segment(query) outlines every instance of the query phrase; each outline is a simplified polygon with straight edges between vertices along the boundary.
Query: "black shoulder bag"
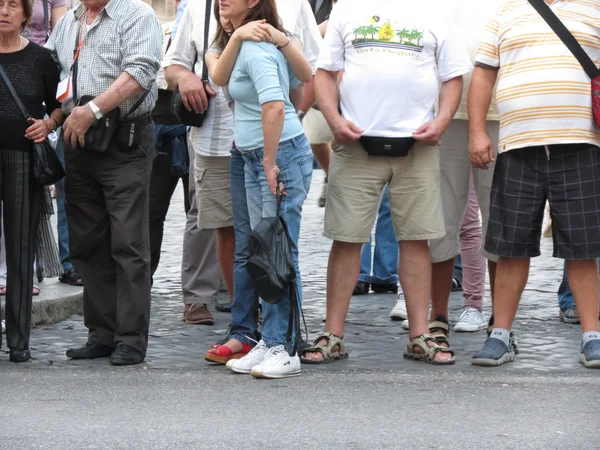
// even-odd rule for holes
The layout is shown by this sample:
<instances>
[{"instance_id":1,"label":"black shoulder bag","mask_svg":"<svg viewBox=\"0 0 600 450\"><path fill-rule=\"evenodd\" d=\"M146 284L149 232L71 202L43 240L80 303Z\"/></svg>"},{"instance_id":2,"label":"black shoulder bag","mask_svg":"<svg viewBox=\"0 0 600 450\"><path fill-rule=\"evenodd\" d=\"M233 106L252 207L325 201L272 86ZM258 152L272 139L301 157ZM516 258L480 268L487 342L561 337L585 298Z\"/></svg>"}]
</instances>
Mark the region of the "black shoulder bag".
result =
<instances>
[{"instance_id":1,"label":"black shoulder bag","mask_svg":"<svg viewBox=\"0 0 600 450\"><path fill-rule=\"evenodd\" d=\"M588 76L591 80L591 95L593 114L596 125L600 126L600 71L593 61L578 42L573 35L556 15L544 0L528 0L531 5L546 22L564 44L578 61Z\"/></svg>"},{"instance_id":2,"label":"black shoulder bag","mask_svg":"<svg viewBox=\"0 0 600 450\"><path fill-rule=\"evenodd\" d=\"M197 114L193 111L188 111L183 104L180 91L176 90L172 95L171 100L171 111L177 119L178 123L183 124L188 126L201 127L207 111ZM204 57L208 49L209 31L211 19L212 5L212 0L206 0L206 4L204 28L204 34L203 51L201 56L203 60L203 66L201 79L204 84L208 83L208 69ZM192 70L194 72L195 65L195 61Z\"/></svg>"},{"instance_id":3,"label":"black shoulder bag","mask_svg":"<svg viewBox=\"0 0 600 450\"><path fill-rule=\"evenodd\" d=\"M36 181L40 184L46 186L55 184L65 177L65 171L55 151L46 139L43 143L38 143L32 142L34 152L33 163L33 171ZM0 66L0 76L3 80L27 123L31 124L32 118L25 107L1 65Z\"/></svg>"},{"instance_id":4,"label":"black shoulder bag","mask_svg":"<svg viewBox=\"0 0 600 450\"><path fill-rule=\"evenodd\" d=\"M297 331L295 342L291 355L296 354L300 319L296 286L296 273L293 260L291 240L286 222L280 215L281 196L278 190L277 195L277 217L262 218L253 230L250 237L250 258L246 264L246 268L252 280L257 294L265 301L272 304L279 304L288 292L291 303L288 330L286 340L289 344L293 337L293 331Z\"/></svg>"}]
</instances>

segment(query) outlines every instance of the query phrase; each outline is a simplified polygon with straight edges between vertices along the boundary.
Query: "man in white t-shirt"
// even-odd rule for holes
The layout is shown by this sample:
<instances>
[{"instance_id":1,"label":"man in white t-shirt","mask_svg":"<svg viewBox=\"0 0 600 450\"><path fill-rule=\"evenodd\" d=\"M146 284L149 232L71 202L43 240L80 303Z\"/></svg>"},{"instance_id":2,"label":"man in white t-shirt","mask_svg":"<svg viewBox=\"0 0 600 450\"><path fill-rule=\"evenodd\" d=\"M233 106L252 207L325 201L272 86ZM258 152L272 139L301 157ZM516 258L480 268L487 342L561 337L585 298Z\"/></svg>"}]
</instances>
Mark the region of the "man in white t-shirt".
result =
<instances>
[{"instance_id":1,"label":"man in white t-shirt","mask_svg":"<svg viewBox=\"0 0 600 450\"><path fill-rule=\"evenodd\" d=\"M462 92L462 76L473 69L462 40L456 36L442 1L433 0L415 3L398 2L394 0L340 0L331 15L319 61L316 82L318 103L334 134L336 143L329 171L328 196L325 217L325 236L334 240L328 266L327 315L325 331L303 355L303 363L326 362L347 357L343 341L344 324L353 290L358 278L361 247L369 238L376 216L379 196L387 182L394 227L400 247L400 279L406 296L411 328L405 358L440 364L454 364L453 352L440 345L430 334L428 327L428 311L431 288L431 265L428 240L445 236L439 176L439 141L457 110ZM338 72L344 70L339 92L336 88ZM433 113L438 99L440 104L437 116Z\"/></svg>"}]
</instances>

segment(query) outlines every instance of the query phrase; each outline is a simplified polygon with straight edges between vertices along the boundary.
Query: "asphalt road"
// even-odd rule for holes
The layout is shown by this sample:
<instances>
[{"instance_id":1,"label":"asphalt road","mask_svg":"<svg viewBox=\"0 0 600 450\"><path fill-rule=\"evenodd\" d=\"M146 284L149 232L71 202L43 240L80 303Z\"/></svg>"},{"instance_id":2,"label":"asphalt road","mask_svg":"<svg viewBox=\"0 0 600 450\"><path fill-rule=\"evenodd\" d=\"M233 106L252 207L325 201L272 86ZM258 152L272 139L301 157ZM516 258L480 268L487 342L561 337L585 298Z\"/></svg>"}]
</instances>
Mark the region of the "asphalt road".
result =
<instances>
[{"instance_id":1,"label":"asphalt road","mask_svg":"<svg viewBox=\"0 0 600 450\"><path fill-rule=\"evenodd\" d=\"M481 449L600 449L598 409L600 402L600 378L594 373L564 376L558 373L531 375L487 371L450 373L425 367L417 371L305 371L301 378L264 382L211 369L195 370L155 370L141 367L121 369L11 369L2 371L2 406L0 410L0 449L400 449Z\"/></svg>"}]
</instances>

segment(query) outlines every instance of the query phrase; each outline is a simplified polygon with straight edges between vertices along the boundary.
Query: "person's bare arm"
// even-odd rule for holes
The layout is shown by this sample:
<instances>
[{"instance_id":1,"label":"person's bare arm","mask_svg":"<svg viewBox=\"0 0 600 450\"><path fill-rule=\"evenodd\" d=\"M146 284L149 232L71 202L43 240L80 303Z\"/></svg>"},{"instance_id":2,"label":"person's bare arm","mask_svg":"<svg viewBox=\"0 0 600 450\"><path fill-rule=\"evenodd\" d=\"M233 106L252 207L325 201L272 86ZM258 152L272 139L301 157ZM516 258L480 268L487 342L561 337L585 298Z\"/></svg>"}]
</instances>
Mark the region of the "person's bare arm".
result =
<instances>
[{"instance_id":1,"label":"person's bare arm","mask_svg":"<svg viewBox=\"0 0 600 450\"><path fill-rule=\"evenodd\" d=\"M471 162L474 167L482 169L488 169L490 163L494 161L494 149L493 144L487 133L486 128L487 116L492 99L494 87L497 79L498 70L496 68L476 66L473 74L471 84L469 88L467 102L468 106L469 126L469 149Z\"/></svg>"},{"instance_id":2,"label":"person's bare arm","mask_svg":"<svg viewBox=\"0 0 600 450\"><path fill-rule=\"evenodd\" d=\"M301 84L295 88L290 90L290 100L292 104L297 111L301 110L300 108L304 102L305 94L305 84Z\"/></svg>"},{"instance_id":3,"label":"person's bare arm","mask_svg":"<svg viewBox=\"0 0 600 450\"><path fill-rule=\"evenodd\" d=\"M437 145L443 134L447 129L458 108L462 94L463 88L463 77L459 76L442 83L439 100L439 110L435 119L426 123L420 127L413 133L413 137L426 145Z\"/></svg>"},{"instance_id":4,"label":"person's bare arm","mask_svg":"<svg viewBox=\"0 0 600 450\"><path fill-rule=\"evenodd\" d=\"M276 164L276 159L277 153L285 118L285 111L284 102L280 101L273 101L262 104L262 121L264 137L264 146L263 165L270 190L275 196L278 183L277 179L280 171Z\"/></svg>"},{"instance_id":5,"label":"person's bare arm","mask_svg":"<svg viewBox=\"0 0 600 450\"><path fill-rule=\"evenodd\" d=\"M355 141L359 139L363 132L356 125L342 117L339 112L339 93L337 85L339 71L331 72L319 69L316 75L315 80L316 96L319 107L331 129L338 143L343 144Z\"/></svg>"},{"instance_id":6,"label":"person's bare arm","mask_svg":"<svg viewBox=\"0 0 600 450\"><path fill-rule=\"evenodd\" d=\"M59 20L66 14L67 10L66 4L62 6L51 9L51 20L50 22L51 30L55 30L54 29Z\"/></svg>"}]
</instances>

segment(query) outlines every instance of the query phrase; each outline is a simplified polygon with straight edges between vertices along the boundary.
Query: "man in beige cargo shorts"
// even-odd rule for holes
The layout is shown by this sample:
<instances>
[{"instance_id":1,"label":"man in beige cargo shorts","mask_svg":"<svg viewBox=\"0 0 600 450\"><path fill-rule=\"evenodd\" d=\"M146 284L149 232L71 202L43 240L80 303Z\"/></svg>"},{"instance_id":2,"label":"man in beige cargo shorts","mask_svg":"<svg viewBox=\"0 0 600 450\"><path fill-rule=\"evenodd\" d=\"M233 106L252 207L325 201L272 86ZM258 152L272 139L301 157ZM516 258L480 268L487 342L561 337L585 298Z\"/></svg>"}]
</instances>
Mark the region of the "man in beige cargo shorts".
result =
<instances>
[{"instance_id":1,"label":"man in beige cargo shorts","mask_svg":"<svg viewBox=\"0 0 600 450\"><path fill-rule=\"evenodd\" d=\"M431 287L431 265L428 241L445 236L440 185L440 164L438 143L456 111L462 92L462 76L472 70L472 65L462 41L447 20L447 14L439 9L386 0L364 2L360 0L344 0L343 8L337 7L332 12L318 64L316 79L317 101L335 137L334 153L329 168L329 182L324 235L334 240L329 261L327 287L327 315L325 331L302 356L303 363L323 363L347 357L343 339L344 325L352 293L358 279L361 246L368 241L377 214L378 200L384 187L388 183L393 224L400 247L400 280L406 296L411 328L405 358L437 364L454 364L453 352L441 346L428 332L428 312ZM342 69L345 73L338 94L336 78ZM440 105L437 117L433 110L438 99ZM377 27L378 33L367 31ZM341 114L337 107L341 99ZM399 40L399 33L407 36Z\"/></svg>"}]
</instances>

